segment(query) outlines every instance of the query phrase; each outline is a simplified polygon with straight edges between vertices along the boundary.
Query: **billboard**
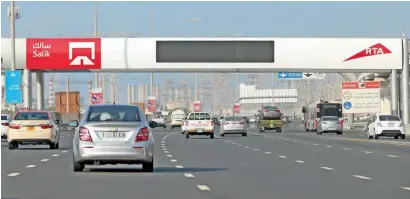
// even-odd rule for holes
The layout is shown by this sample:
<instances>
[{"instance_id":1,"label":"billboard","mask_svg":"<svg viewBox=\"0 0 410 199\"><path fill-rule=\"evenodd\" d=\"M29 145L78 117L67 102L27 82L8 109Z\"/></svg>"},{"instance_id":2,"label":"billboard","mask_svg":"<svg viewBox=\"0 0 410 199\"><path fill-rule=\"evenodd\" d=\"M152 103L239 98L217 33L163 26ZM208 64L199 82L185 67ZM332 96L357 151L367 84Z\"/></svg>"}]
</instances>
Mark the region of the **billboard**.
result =
<instances>
[{"instance_id":1,"label":"billboard","mask_svg":"<svg viewBox=\"0 0 410 199\"><path fill-rule=\"evenodd\" d=\"M200 112L201 110L201 106L200 101L194 101L194 112Z\"/></svg>"},{"instance_id":2,"label":"billboard","mask_svg":"<svg viewBox=\"0 0 410 199\"><path fill-rule=\"evenodd\" d=\"M368 81L364 82L342 82L342 93L343 113L379 113L381 109L380 98L380 82L376 81Z\"/></svg>"},{"instance_id":3,"label":"billboard","mask_svg":"<svg viewBox=\"0 0 410 199\"><path fill-rule=\"evenodd\" d=\"M240 104L239 103L235 103L234 106L234 112L236 113L240 113Z\"/></svg>"},{"instance_id":4,"label":"billboard","mask_svg":"<svg viewBox=\"0 0 410 199\"><path fill-rule=\"evenodd\" d=\"M103 104L104 100L103 102L104 99L103 98L103 93L102 88L96 88L92 89L92 104Z\"/></svg>"},{"instance_id":5,"label":"billboard","mask_svg":"<svg viewBox=\"0 0 410 199\"><path fill-rule=\"evenodd\" d=\"M157 107L156 102L156 96L149 96L148 99L148 112L156 112L156 105Z\"/></svg>"},{"instance_id":6,"label":"billboard","mask_svg":"<svg viewBox=\"0 0 410 199\"><path fill-rule=\"evenodd\" d=\"M28 38L26 42L26 59L27 69L37 69L60 70L78 70L101 69L101 38Z\"/></svg>"},{"instance_id":7,"label":"billboard","mask_svg":"<svg viewBox=\"0 0 410 199\"><path fill-rule=\"evenodd\" d=\"M23 102L22 91L22 75L21 71L8 71L6 72L5 73L5 94L6 104L20 104Z\"/></svg>"}]
</instances>

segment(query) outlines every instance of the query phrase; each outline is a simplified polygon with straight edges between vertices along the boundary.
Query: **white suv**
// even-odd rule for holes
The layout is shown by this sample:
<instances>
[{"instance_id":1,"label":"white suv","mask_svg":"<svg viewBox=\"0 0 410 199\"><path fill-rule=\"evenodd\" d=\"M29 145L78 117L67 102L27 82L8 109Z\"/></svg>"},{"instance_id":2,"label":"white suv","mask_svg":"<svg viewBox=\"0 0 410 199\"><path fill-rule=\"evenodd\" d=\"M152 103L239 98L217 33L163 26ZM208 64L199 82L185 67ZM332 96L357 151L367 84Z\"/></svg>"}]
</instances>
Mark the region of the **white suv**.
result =
<instances>
[{"instance_id":1,"label":"white suv","mask_svg":"<svg viewBox=\"0 0 410 199\"><path fill-rule=\"evenodd\" d=\"M402 121L398 116L390 115L377 115L373 120L373 122L369 124L367 134L369 139L377 139L382 136L389 137L394 137L395 139L402 138L400 139L405 139L405 132L404 125Z\"/></svg>"}]
</instances>

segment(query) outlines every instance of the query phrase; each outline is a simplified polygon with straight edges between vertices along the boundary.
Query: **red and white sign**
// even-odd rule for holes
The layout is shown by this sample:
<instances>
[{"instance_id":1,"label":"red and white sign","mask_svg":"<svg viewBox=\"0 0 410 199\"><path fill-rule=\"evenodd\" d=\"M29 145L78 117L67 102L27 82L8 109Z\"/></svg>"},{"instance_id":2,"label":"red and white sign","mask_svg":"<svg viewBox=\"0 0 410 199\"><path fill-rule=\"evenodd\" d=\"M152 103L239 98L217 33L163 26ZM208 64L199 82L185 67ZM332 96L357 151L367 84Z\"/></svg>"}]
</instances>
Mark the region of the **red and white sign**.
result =
<instances>
[{"instance_id":1,"label":"red and white sign","mask_svg":"<svg viewBox=\"0 0 410 199\"><path fill-rule=\"evenodd\" d=\"M392 53L391 51L382 44L380 43L373 45L357 53L343 61L348 61L350 60L357 59L365 57L373 56L378 55L388 54Z\"/></svg>"},{"instance_id":2,"label":"red and white sign","mask_svg":"<svg viewBox=\"0 0 410 199\"><path fill-rule=\"evenodd\" d=\"M200 101L194 101L193 105L194 107L194 112L200 112L201 110L201 106Z\"/></svg>"},{"instance_id":3,"label":"red and white sign","mask_svg":"<svg viewBox=\"0 0 410 199\"><path fill-rule=\"evenodd\" d=\"M236 113L240 113L240 104L239 103L235 103L234 106L234 112Z\"/></svg>"},{"instance_id":4,"label":"red and white sign","mask_svg":"<svg viewBox=\"0 0 410 199\"><path fill-rule=\"evenodd\" d=\"M26 42L26 59L27 69L56 70L78 70L101 69L101 38L53 38L49 39L39 38L29 38Z\"/></svg>"},{"instance_id":5,"label":"red and white sign","mask_svg":"<svg viewBox=\"0 0 410 199\"><path fill-rule=\"evenodd\" d=\"M148 99L148 112L156 112L156 105L157 107L156 102L156 97L154 96L149 96Z\"/></svg>"},{"instance_id":6,"label":"red and white sign","mask_svg":"<svg viewBox=\"0 0 410 199\"><path fill-rule=\"evenodd\" d=\"M92 94L91 92L92 98L92 104L103 104L103 95L102 88L94 88L96 89L92 89Z\"/></svg>"},{"instance_id":7,"label":"red and white sign","mask_svg":"<svg viewBox=\"0 0 410 199\"><path fill-rule=\"evenodd\" d=\"M365 82L342 82L342 93L343 113L379 113L381 109L380 100L380 82L374 81L369 81Z\"/></svg>"}]
</instances>

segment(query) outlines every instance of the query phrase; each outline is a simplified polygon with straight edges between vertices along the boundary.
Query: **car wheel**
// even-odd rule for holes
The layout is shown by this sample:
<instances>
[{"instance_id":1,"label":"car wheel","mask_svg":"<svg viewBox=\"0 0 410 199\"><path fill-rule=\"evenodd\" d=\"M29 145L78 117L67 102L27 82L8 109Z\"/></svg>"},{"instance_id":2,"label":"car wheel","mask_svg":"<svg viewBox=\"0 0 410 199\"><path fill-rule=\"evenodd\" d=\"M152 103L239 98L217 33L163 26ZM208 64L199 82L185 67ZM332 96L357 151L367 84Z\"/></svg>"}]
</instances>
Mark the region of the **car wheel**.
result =
<instances>
[{"instance_id":1,"label":"car wheel","mask_svg":"<svg viewBox=\"0 0 410 199\"><path fill-rule=\"evenodd\" d=\"M171 125L171 129L174 129L173 125L172 127Z\"/></svg>"},{"instance_id":2,"label":"car wheel","mask_svg":"<svg viewBox=\"0 0 410 199\"><path fill-rule=\"evenodd\" d=\"M210 139L214 139L214 133L211 133L210 135Z\"/></svg>"},{"instance_id":3,"label":"car wheel","mask_svg":"<svg viewBox=\"0 0 410 199\"><path fill-rule=\"evenodd\" d=\"M374 135L374 139L379 139L379 135Z\"/></svg>"},{"instance_id":4,"label":"car wheel","mask_svg":"<svg viewBox=\"0 0 410 199\"><path fill-rule=\"evenodd\" d=\"M242 133L242 136L247 136L247 133Z\"/></svg>"},{"instance_id":5,"label":"car wheel","mask_svg":"<svg viewBox=\"0 0 410 199\"><path fill-rule=\"evenodd\" d=\"M277 127L276 132L281 133L282 132L282 128L278 128Z\"/></svg>"},{"instance_id":6,"label":"car wheel","mask_svg":"<svg viewBox=\"0 0 410 199\"><path fill-rule=\"evenodd\" d=\"M52 149L56 149L56 143L53 142L49 144L51 150Z\"/></svg>"},{"instance_id":7,"label":"car wheel","mask_svg":"<svg viewBox=\"0 0 410 199\"><path fill-rule=\"evenodd\" d=\"M154 160L150 161L152 162L142 163L142 168L144 172L153 172L154 170Z\"/></svg>"},{"instance_id":8,"label":"car wheel","mask_svg":"<svg viewBox=\"0 0 410 199\"><path fill-rule=\"evenodd\" d=\"M84 164L80 163L75 161L73 157L73 171L76 172L80 172L84 170L85 166Z\"/></svg>"},{"instance_id":9,"label":"car wheel","mask_svg":"<svg viewBox=\"0 0 410 199\"><path fill-rule=\"evenodd\" d=\"M58 148L59 150L59 141L58 141L55 146L57 150Z\"/></svg>"},{"instance_id":10,"label":"car wheel","mask_svg":"<svg viewBox=\"0 0 410 199\"><path fill-rule=\"evenodd\" d=\"M8 146L9 149L12 150L18 148L18 143L9 143Z\"/></svg>"},{"instance_id":11,"label":"car wheel","mask_svg":"<svg viewBox=\"0 0 410 199\"><path fill-rule=\"evenodd\" d=\"M220 135L221 137L225 137L223 136L226 134L222 133Z\"/></svg>"},{"instance_id":12,"label":"car wheel","mask_svg":"<svg viewBox=\"0 0 410 199\"><path fill-rule=\"evenodd\" d=\"M401 137L401 139L405 139L406 136L403 134L399 137Z\"/></svg>"},{"instance_id":13,"label":"car wheel","mask_svg":"<svg viewBox=\"0 0 410 199\"><path fill-rule=\"evenodd\" d=\"M337 132L338 135L342 135L344 133L340 132Z\"/></svg>"},{"instance_id":14,"label":"car wheel","mask_svg":"<svg viewBox=\"0 0 410 199\"><path fill-rule=\"evenodd\" d=\"M183 131L180 133L184 134L186 132Z\"/></svg>"},{"instance_id":15,"label":"car wheel","mask_svg":"<svg viewBox=\"0 0 410 199\"><path fill-rule=\"evenodd\" d=\"M186 135L186 139L189 139L189 133L184 134Z\"/></svg>"},{"instance_id":16,"label":"car wheel","mask_svg":"<svg viewBox=\"0 0 410 199\"><path fill-rule=\"evenodd\" d=\"M166 126L163 126L164 129L166 129Z\"/></svg>"},{"instance_id":17,"label":"car wheel","mask_svg":"<svg viewBox=\"0 0 410 199\"><path fill-rule=\"evenodd\" d=\"M400 137L398 136L394 136L394 139L398 139Z\"/></svg>"},{"instance_id":18,"label":"car wheel","mask_svg":"<svg viewBox=\"0 0 410 199\"><path fill-rule=\"evenodd\" d=\"M368 139L373 139L374 137L375 136L369 135L368 134Z\"/></svg>"}]
</instances>

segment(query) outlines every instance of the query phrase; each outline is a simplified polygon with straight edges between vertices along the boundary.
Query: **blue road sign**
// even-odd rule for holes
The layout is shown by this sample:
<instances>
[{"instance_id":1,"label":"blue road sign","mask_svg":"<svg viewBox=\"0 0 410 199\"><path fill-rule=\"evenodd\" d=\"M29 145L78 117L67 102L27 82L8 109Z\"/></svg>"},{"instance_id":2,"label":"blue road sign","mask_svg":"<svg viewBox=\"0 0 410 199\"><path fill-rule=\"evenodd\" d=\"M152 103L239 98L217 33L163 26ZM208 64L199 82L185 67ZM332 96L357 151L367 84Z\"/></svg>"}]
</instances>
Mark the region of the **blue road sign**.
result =
<instances>
[{"instance_id":1,"label":"blue road sign","mask_svg":"<svg viewBox=\"0 0 410 199\"><path fill-rule=\"evenodd\" d=\"M278 78L281 79L302 79L303 77L303 72L279 72L278 74Z\"/></svg>"},{"instance_id":2,"label":"blue road sign","mask_svg":"<svg viewBox=\"0 0 410 199\"><path fill-rule=\"evenodd\" d=\"M6 104L21 104L23 100L22 99L22 91L21 87L22 81L22 75L21 71L7 71L5 74L5 90Z\"/></svg>"},{"instance_id":3,"label":"blue road sign","mask_svg":"<svg viewBox=\"0 0 410 199\"><path fill-rule=\"evenodd\" d=\"M346 102L344 102L343 107L347 110L351 109L352 107L352 103L348 101Z\"/></svg>"}]
</instances>

